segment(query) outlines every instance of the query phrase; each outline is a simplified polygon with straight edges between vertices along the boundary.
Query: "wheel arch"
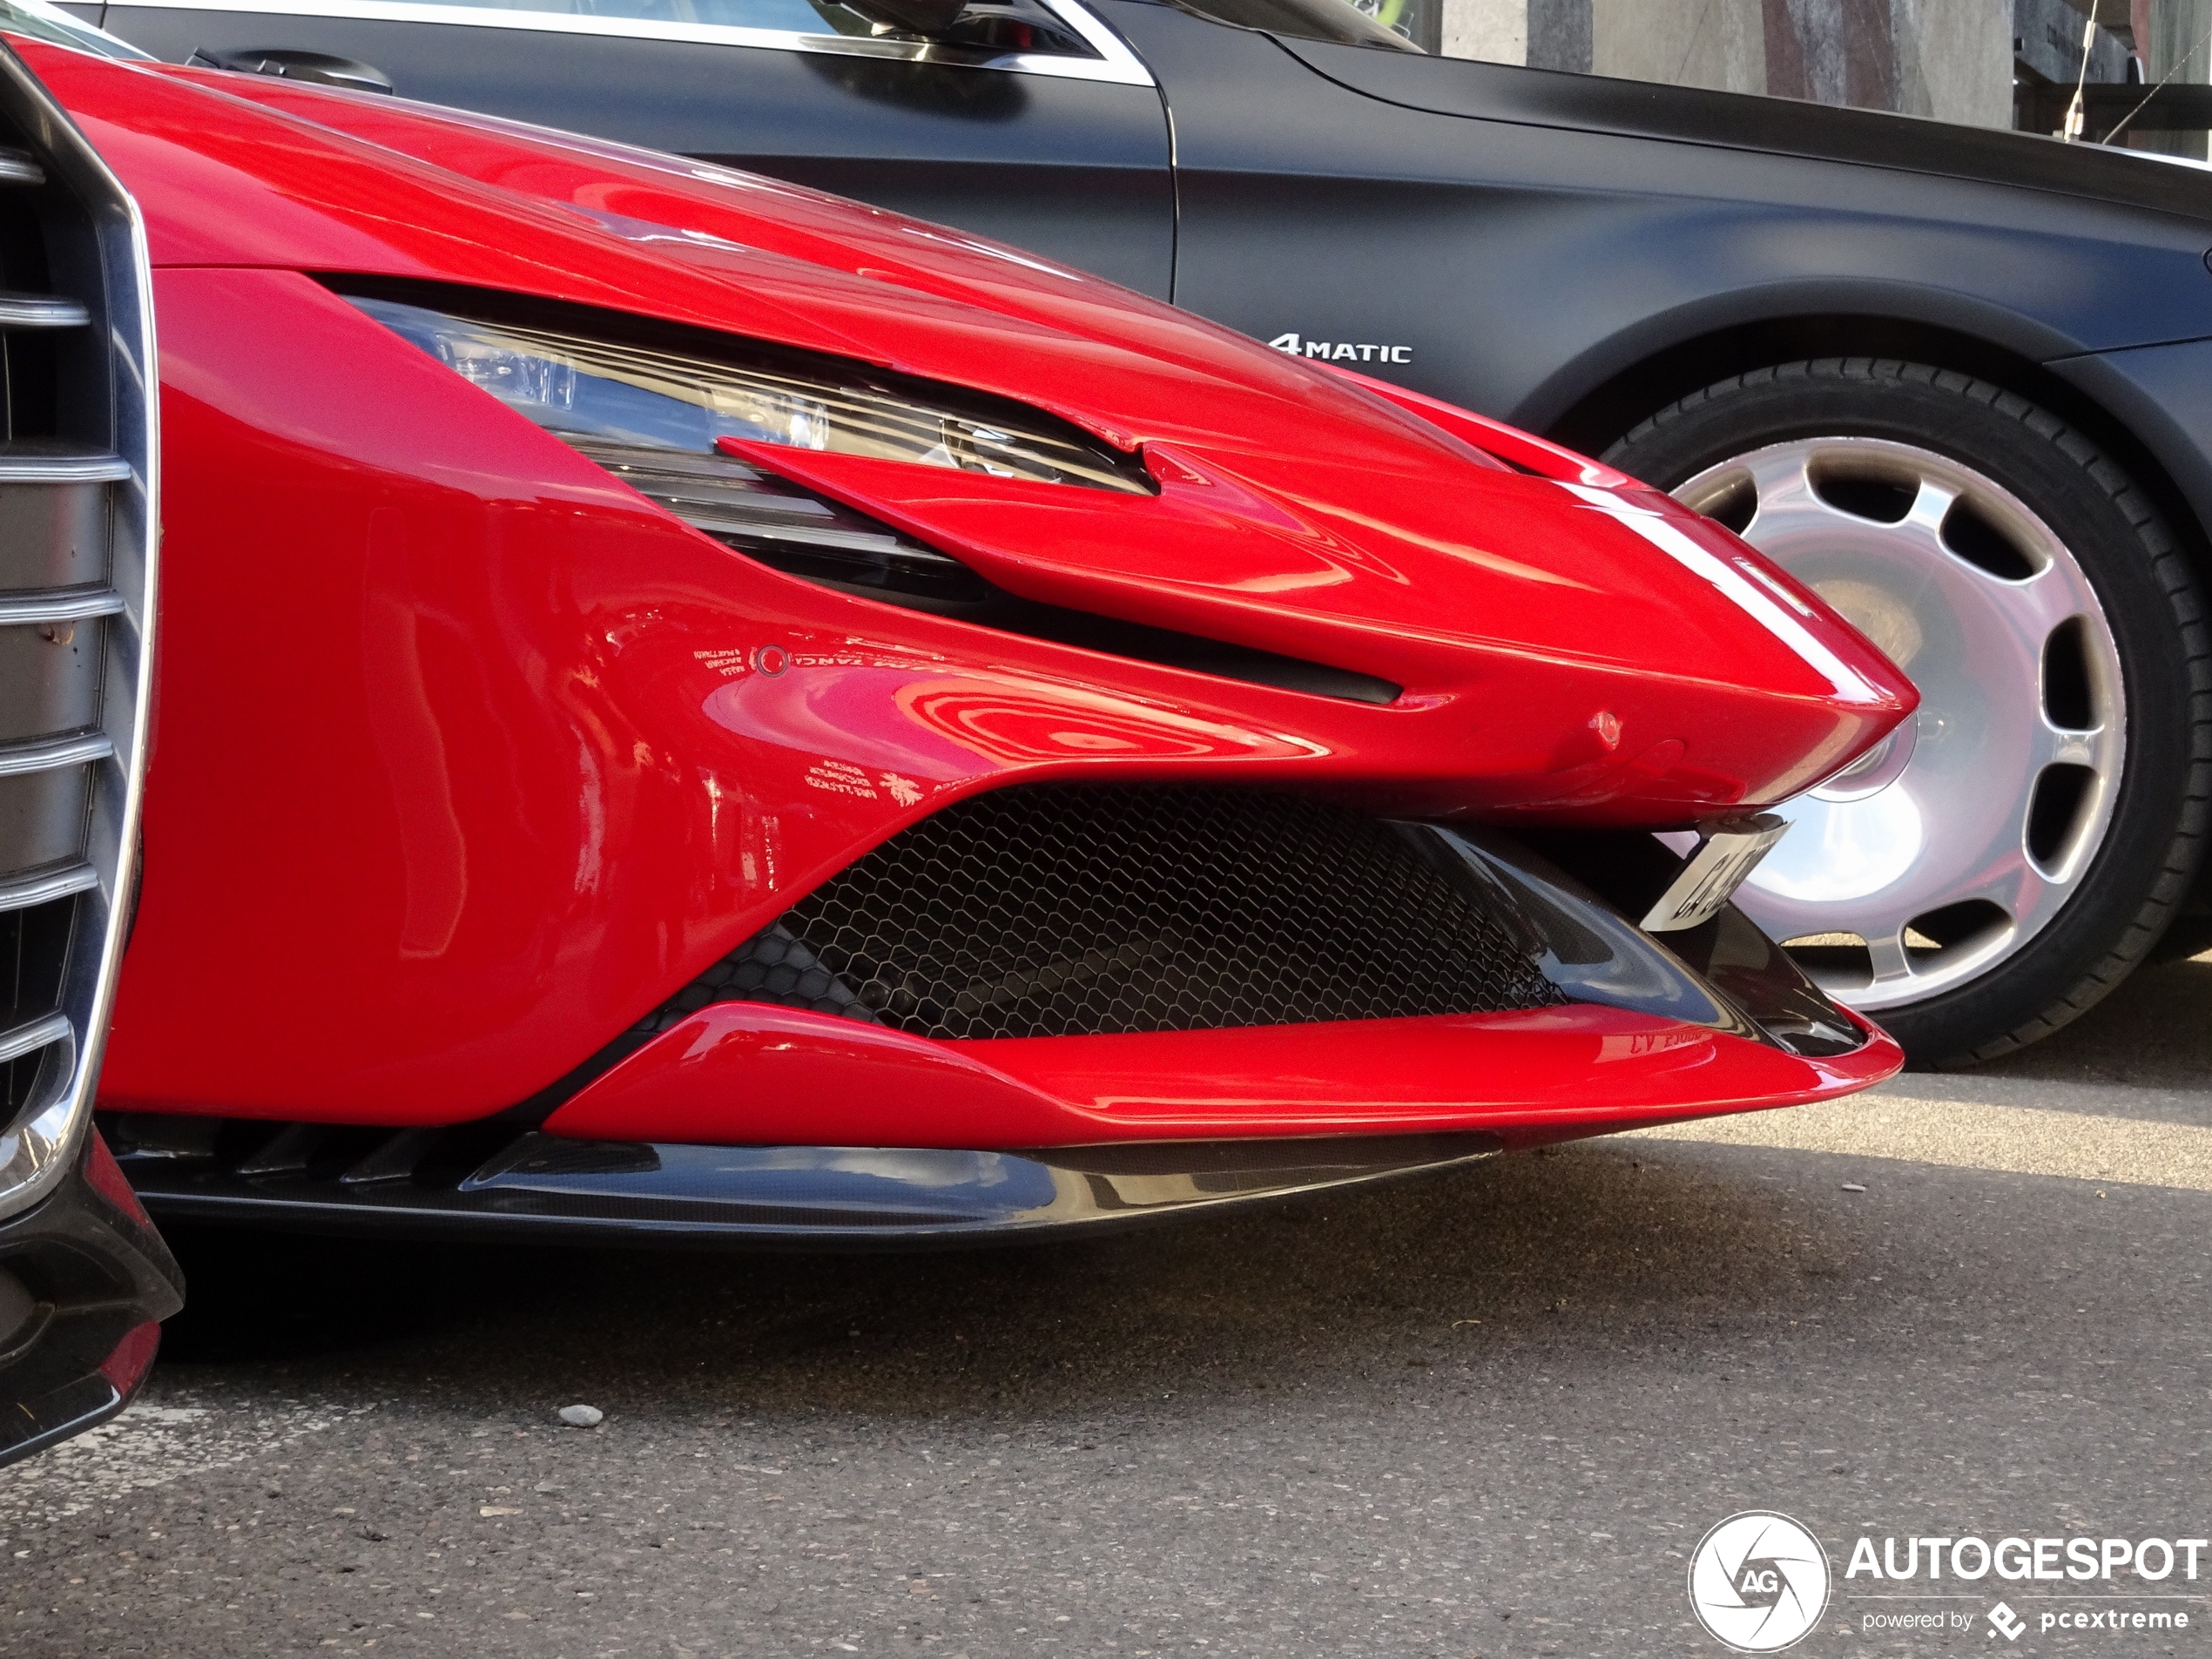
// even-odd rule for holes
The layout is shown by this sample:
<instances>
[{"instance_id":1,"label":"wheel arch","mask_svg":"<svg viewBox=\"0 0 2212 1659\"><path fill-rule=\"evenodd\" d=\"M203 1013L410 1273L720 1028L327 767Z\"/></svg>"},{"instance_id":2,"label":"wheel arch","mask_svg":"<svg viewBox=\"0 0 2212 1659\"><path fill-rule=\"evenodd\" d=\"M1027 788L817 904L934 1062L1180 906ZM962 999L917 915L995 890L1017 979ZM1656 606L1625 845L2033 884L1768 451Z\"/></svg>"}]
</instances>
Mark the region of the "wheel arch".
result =
<instances>
[{"instance_id":1,"label":"wheel arch","mask_svg":"<svg viewBox=\"0 0 2212 1659\"><path fill-rule=\"evenodd\" d=\"M2032 326L2003 330L2005 334L1888 312L1860 310L1776 315L1725 323L1658 343L1624 341L1613 353L1594 350L1528 398L1512 418L1581 452L1598 455L1642 420L1681 397L1734 374L1785 362L1830 357L1897 358L1955 370L1999 385L2046 408L2094 441L2151 495L2183 543L2199 579L2212 592L2212 465L2185 484L2179 469L2141 437L2119 408L2048 366L2058 358L2086 359L2080 347ZM1607 355L1614 360L1571 396L1554 390L1579 368Z\"/></svg>"},{"instance_id":2,"label":"wheel arch","mask_svg":"<svg viewBox=\"0 0 2212 1659\"><path fill-rule=\"evenodd\" d=\"M1553 391L1579 364L1531 396L1517 418L1575 449L1596 455L1656 411L1718 380L1777 364L1828 357L1881 357L1923 362L1973 375L2036 402L2090 438L2149 494L2172 528L2203 591L2212 596L2212 456L2121 375L2101 372L2102 359L2068 341L2043 353L2030 337L1994 338L1992 333L1877 309L1763 316L1708 327L1659 344L1624 341L1603 373L1566 400ZM2193 921L2199 940L2212 940L2212 860L2209 858L2177 919ZM1547 420L1542 413L1548 393L1555 408Z\"/></svg>"}]
</instances>

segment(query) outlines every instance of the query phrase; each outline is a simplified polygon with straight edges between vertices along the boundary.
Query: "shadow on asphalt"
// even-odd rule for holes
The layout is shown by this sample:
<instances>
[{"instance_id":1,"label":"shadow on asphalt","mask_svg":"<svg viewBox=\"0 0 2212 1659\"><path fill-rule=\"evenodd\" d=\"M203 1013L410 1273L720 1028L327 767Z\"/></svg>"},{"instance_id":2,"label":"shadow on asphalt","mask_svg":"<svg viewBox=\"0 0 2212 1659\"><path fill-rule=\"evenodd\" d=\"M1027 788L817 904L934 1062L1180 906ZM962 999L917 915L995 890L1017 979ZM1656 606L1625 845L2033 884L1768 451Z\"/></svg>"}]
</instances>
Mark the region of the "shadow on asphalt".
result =
<instances>
[{"instance_id":1,"label":"shadow on asphalt","mask_svg":"<svg viewBox=\"0 0 2212 1659\"><path fill-rule=\"evenodd\" d=\"M898 1412L988 1409L995 1403L1082 1409L1218 1386L1251 1390L1339 1374L1453 1365L1555 1344L1587 1357L1594 1347L1642 1363L1696 1347L1710 1331L1822 1318L1819 1303L1852 1301L1860 1259L1880 1245L1875 1217L1820 1176L1701 1162L1696 1150L1624 1143L1515 1158L1378 1189L1093 1240L959 1253L823 1257L437 1247L198 1230L175 1233L192 1291L162 1352L167 1380L186 1386L279 1367L288 1387L369 1390L388 1399L466 1372L492 1395L700 1405Z\"/></svg>"},{"instance_id":2,"label":"shadow on asphalt","mask_svg":"<svg viewBox=\"0 0 2212 1659\"><path fill-rule=\"evenodd\" d=\"M1857 1177L1818 1156L1602 1141L1402 1183L1104 1238L962 1252L821 1256L428 1245L201 1229L171 1230L191 1284L187 1310L169 1325L161 1364L172 1383L218 1382L277 1369L289 1385L404 1397L442 1377L498 1395L725 1406L900 1412L988 1409L994 1402L1076 1410L1213 1386L1264 1388L1343 1374L1529 1358L1544 1345L1644 1366L1696 1350L1713 1332L1850 1327L1902 1291L1891 1256L1906 1246L1886 1203L1839 1191L1843 1179L1870 1180L1896 1194L1929 1176L1895 1163ZM2044 1044L1985 1069L1984 1076L2202 1089L2212 1073L2212 959L2154 968ZM1956 1271L2003 1273L2000 1211L1966 1227L1960 1214L1917 1244Z\"/></svg>"}]
</instances>

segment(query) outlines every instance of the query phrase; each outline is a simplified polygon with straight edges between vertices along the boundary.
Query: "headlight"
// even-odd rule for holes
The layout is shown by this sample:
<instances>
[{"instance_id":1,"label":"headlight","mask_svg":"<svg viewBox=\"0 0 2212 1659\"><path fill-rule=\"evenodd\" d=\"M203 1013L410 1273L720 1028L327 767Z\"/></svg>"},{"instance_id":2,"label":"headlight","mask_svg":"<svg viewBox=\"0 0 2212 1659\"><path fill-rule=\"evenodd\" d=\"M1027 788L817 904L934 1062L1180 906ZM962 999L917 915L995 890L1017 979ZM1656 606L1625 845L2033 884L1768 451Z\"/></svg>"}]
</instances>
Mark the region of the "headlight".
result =
<instances>
[{"instance_id":1,"label":"headlight","mask_svg":"<svg viewBox=\"0 0 2212 1659\"><path fill-rule=\"evenodd\" d=\"M711 455L720 437L916 463L1004 477L1135 493L1152 492L1141 464L1057 418L1010 401L898 375L855 362L637 320L634 341L589 335L518 320L459 314L386 298L352 294L351 302L525 416L570 441Z\"/></svg>"},{"instance_id":2,"label":"headlight","mask_svg":"<svg viewBox=\"0 0 2212 1659\"><path fill-rule=\"evenodd\" d=\"M1006 632L1225 678L1373 704L1391 703L1401 688L1370 676L1020 597L997 587L966 564L889 525L718 450L720 437L857 455L1038 482L1149 495L1156 489L1140 462L1058 418L1021 404L842 360L584 307L410 283L353 279L334 286L355 306L698 529L775 569L855 594Z\"/></svg>"},{"instance_id":3,"label":"headlight","mask_svg":"<svg viewBox=\"0 0 2212 1659\"><path fill-rule=\"evenodd\" d=\"M900 603L969 604L987 598L989 586L961 563L881 523L718 451L721 436L1121 492L1151 493L1142 464L1055 417L1002 400L902 378L848 361L608 314L525 300L507 302L523 315L490 317L497 297L463 295L483 302L486 314L472 316L380 294L347 293L354 306L703 532L778 570Z\"/></svg>"}]
</instances>

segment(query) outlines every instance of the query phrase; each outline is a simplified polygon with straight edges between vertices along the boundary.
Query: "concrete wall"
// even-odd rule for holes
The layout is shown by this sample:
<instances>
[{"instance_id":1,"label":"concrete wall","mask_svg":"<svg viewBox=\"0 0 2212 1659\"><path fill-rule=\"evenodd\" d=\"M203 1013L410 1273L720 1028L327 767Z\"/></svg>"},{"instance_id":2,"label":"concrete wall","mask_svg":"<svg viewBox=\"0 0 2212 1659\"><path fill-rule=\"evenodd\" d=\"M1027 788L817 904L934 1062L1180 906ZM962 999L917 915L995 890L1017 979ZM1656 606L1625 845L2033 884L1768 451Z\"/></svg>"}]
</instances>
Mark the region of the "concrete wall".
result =
<instances>
[{"instance_id":1,"label":"concrete wall","mask_svg":"<svg viewBox=\"0 0 2212 1659\"><path fill-rule=\"evenodd\" d=\"M1593 69L1595 46L1594 38L1593 0L1528 0L1528 62L1533 65L1575 72L1588 72Z\"/></svg>"},{"instance_id":2,"label":"concrete wall","mask_svg":"<svg viewBox=\"0 0 2212 1659\"><path fill-rule=\"evenodd\" d=\"M2012 0L1442 0L1446 54L1642 79L1928 114L1946 120L2000 127L2012 124ZM2181 0L2211 8L2212 0Z\"/></svg>"},{"instance_id":3,"label":"concrete wall","mask_svg":"<svg viewBox=\"0 0 2212 1659\"><path fill-rule=\"evenodd\" d=\"M2175 82L2202 84L2212 78L2212 0L2149 0L2144 24L2136 30L2148 77L2153 85L2170 77ZM2202 159L2208 157L2208 136L2205 132L2145 132L2131 141L2142 147Z\"/></svg>"},{"instance_id":4,"label":"concrete wall","mask_svg":"<svg viewBox=\"0 0 2212 1659\"><path fill-rule=\"evenodd\" d=\"M1741 91L1765 92L1767 76L1762 0L1592 0L1595 40L1594 71L1600 74Z\"/></svg>"},{"instance_id":5,"label":"concrete wall","mask_svg":"<svg viewBox=\"0 0 2212 1659\"><path fill-rule=\"evenodd\" d=\"M1900 51L1926 103L1912 111L1964 125L2007 128L2013 121L2011 21L2005 0L1892 0Z\"/></svg>"},{"instance_id":6,"label":"concrete wall","mask_svg":"<svg viewBox=\"0 0 2212 1659\"><path fill-rule=\"evenodd\" d=\"M1444 56L1519 64L1527 62L1527 0L1445 0L1442 19L1442 51Z\"/></svg>"}]
</instances>

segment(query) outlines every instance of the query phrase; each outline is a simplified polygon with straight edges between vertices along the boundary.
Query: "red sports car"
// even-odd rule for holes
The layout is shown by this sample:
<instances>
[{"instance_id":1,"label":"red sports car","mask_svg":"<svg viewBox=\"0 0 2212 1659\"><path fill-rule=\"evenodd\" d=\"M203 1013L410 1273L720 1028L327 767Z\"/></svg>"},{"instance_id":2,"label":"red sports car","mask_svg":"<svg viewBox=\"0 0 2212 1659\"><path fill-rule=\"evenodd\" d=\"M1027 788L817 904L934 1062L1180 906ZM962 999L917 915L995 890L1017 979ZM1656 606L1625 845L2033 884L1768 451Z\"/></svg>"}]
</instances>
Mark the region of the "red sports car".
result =
<instances>
[{"instance_id":1,"label":"red sports car","mask_svg":"<svg viewBox=\"0 0 2212 1659\"><path fill-rule=\"evenodd\" d=\"M1655 1121L1825 1098L1888 1075L1896 1047L1819 993L1724 899L1777 826L1757 812L1851 765L1912 709L1910 685L1850 626L1722 528L1597 465L1459 410L1296 361L1096 279L955 232L743 174L387 98L25 43L21 50L137 198L148 223L161 359L165 585L143 897L101 1096L121 1161L155 1212L348 1227L884 1240L1018 1233L1360 1178ZM1687 862L1650 833L1701 824L1707 840Z\"/></svg>"}]
</instances>

